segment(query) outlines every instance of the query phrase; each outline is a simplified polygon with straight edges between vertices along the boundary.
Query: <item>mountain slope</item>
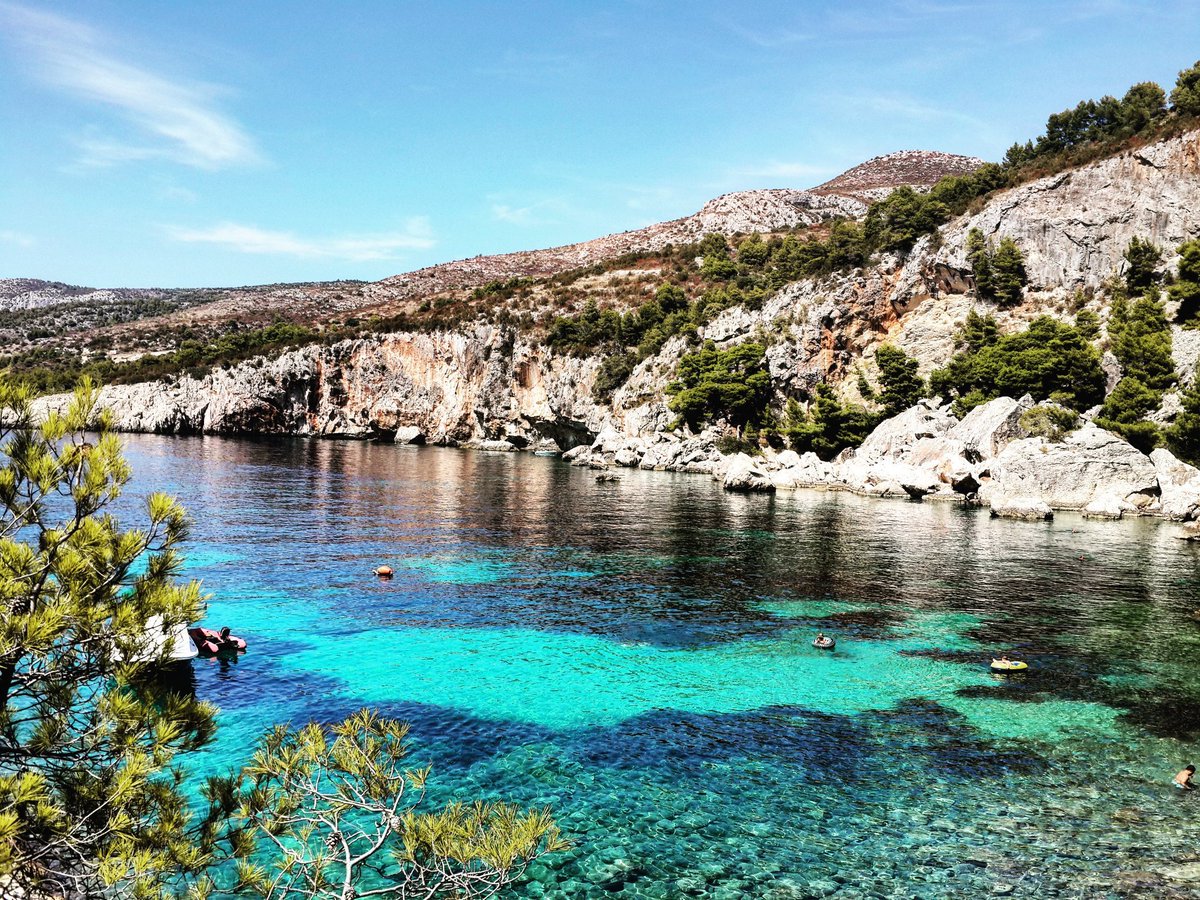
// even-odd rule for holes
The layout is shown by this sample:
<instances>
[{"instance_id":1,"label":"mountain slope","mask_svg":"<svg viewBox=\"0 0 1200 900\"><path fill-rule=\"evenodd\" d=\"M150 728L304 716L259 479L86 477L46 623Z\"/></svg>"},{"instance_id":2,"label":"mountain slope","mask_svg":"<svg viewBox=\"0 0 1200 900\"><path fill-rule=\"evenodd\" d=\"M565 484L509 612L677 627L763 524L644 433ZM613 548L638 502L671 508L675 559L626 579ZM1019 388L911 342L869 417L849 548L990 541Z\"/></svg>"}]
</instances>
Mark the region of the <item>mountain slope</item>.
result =
<instances>
[{"instance_id":1,"label":"mountain slope","mask_svg":"<svg viewBox=\"0 0 1200 900\"><path fill-rule=\"evenodd\" d=\"M863 216L870 201L901 185L925 189L945 175L967 173L982 164L977 158L927 151L903 151L873 158L814 190L777 189L736 192L714 198L693 215L583 242L546 249L476 257L439 264L367 284L348 281L327 283L188 290L152 289L93 289L27 279L0 280L0 312L20 312L0 323L0 353L18 348L33 334L36 341L50 340L84 331L97 332L119 351L140 343L164 350L180 328L218 330L231 323L252 325L280 317L306 322L321 322L348 315L393 314L413 301L518 277L546 277L602 263L630 253L662 250L665 246L695 243L708 233L778 232L821 223L833 218ZM159 332L147 342L147 333Z\"/></svg>"},{"instance_id":2,"label":"mountain slope","mask_svg":"<svg viewBox=\"0 0 1200 900\"><path fill-rule=\"evenodd\" d=\"M823 278L794 281L756 306L735 305L699 327L694 338L727 346L750 339L765 341L772 386L778 397L792 396L828 379L853 397L857 371L873 378L875 349L883 342L896 343L917 358L924 372L945 362L953 351L955 330L970 309L983 308L1009 330L1040 314L1068 317L1080 303L1105 317L1108 308L1101 294L1073 298L1077 287L1094 285L1122 267L1121 251L1133 235L1154 237L1169 248L1200 231L1200 133L1193 132L998 193L977 212L960 217L921 241L905 259L884 255L877 265ZM292 351L271 360L255 361L198 379L108 389L106 399L117 409L119 426L133 430L233 432L255 431L383 437L411 427L430 441L453 443L501 442L507 447L551 442L562 449L600 437L606 453L627 452L636 463L657 443L680 441L664 391L690 341L681 333L640 363L606 401L593 392L603 357L555 353L538 331L482 320L453 329L378 335ZM971 290L964 249L966 231L975 225L995 234L1016 234L1027 246L1031 290L1019 305L1004 309L980 301ZM1189 378L1199 351L1196 333L1175 329L1175 363ZM671 463L683 469L712 464L712 444Z\"/></svg>"}]
</instances>

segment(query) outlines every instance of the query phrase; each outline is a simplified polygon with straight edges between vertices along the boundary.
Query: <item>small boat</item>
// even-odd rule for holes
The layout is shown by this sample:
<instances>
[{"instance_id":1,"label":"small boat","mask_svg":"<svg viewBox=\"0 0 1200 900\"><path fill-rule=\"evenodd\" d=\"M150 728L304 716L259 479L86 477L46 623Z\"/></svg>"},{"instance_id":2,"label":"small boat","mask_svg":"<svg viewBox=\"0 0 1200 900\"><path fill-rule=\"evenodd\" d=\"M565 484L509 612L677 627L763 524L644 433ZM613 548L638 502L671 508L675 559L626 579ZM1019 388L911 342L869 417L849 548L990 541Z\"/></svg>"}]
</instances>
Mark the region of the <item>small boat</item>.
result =
<instances>
[{"instance_id":1,"label":"small boat","mask_svg":"<svg viewBox=\"0 0 1200 900\"><path fill-rule=\"evenodd\" d=\"M186 624L180 624L171 628L165 627L163 616L156 613L147 619L144 639L132 654L123 654L118 651L116 655L122 661L137 663L172 662L182 662L195 658L199 652L189 633Z\"/></svg>"},{"instance_id":2,"label":"small boat","mask_svg":"<svg viewBox=\"0 0 1200 900\"><path fill-rule=\"evenodd\" d=\"M991 671L1002 672L1012 672L1023 671L1029 668L1027 662L1003 659L999 660L993 659L990 665Z\"/></svg>"},{"instance_id":3,"label":"small boat","mask_svg":"<svg viewBox=\"0 0 1200 900\"><path fill-rule=\"evenodd\" d=\"M836 644L835 639L828 637L816 638L812 643L812 647L819 649L826 649L831 650L835 648Z\"/></svg>"},{"instance_id":4,"label":"small boat","mask_svg":"<svg viewBox=\"0 0 1200 900\"><path fill-rule=\"evenodd\" d=\"M560 451L548 449L539 449L534 451L534 456L545 457L556 457L561 455Z\"/></svg>"},{"instance_id":5,"label":"small boat","mask_svg":"<svg viewBox=\"0 0 1200 900\"><path fill-rule=\"evenodd\" d=\"M200 655L212 656L224 652L234 652L245 651L247 647L246 641L229 633L228 628L224 628L219 632L207 628L195 627L187 630L191 640L195 645Z\"/></svg>"}]
</instances>

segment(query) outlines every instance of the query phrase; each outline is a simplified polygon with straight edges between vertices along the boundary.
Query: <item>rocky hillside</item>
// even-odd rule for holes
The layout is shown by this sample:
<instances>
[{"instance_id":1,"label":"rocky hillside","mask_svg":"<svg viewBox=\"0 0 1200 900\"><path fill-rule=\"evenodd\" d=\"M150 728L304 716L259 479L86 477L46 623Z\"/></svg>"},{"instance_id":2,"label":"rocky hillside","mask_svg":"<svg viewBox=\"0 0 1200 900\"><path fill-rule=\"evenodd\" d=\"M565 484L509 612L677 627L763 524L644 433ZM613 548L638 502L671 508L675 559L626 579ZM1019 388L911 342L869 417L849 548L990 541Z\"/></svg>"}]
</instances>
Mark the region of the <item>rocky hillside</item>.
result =
<instances>
[{"instance_id":1,"label":"rocky hillside","mask_svg":"<svg viewBox=\"0 0 1200 900\"><path fill-rule=\"evenodd\" d=\"M483 320L458 330L376 335L298 350L214 372L207 377L106 389L104 402L115 410L121 429L178 433L290 433L460 444L490 449L537 447L570 451L580 464L631 465L723 474L730 461L716 450L716 432L694 435L678 429L664 392L689 341L677 336L638 365L608 401L598 401L593 393L602 358L554 353L537 332ZM954 350L954 331L969 310L985 308L1008 330L1044 312L1066 318L1069 305L1108 314L1101 294L1083 293L1124 267L1122 251L1132 236L1149 237L1169 248L1200 233L1200 133L1192 132L996 194L977 211L951 221L903 257L886 255L868 268L788 284L756 307L733 306L702 326L695 338L727 347L765 334L772 387L780 399L829 379L848 397L857 392L855 372L874 377L874 352L884 341L901 346L917 359L923 372L945 363ZM774 487L813 483L866 491L885 482L904 492L943 492L988 494L985 483L999 472L1023 472L1019 460L981 470L978 464L1000 454L973 457L953 443L916 460L890 450L873 456L870 442L837 466L785 459L788 476L761 475ZM1104 471L1106 455L1122 458L1134 473L1118 486L1055 494L1056 488L1026 488L1039 503L1120 512L1162 510L1156 465L1110 434L1090 426L1076 440ZM965 252L966 235L971 228L1015 237L1025 251L1030 287L1020 304L1002 309L980 300L972 288ZM1182 381L1191 379L1200 345L1197 332L1175 328L1175 355ZM1042 507L1023 495L1014 496L1026 475L1010 475L1008 488L991 487L991 499L1040 512ZM914 432L924 437L955 437L955 417L933 405L925 418L940 423ZM870 465L908 466L889 475Z\"/></svg>"},{"instance_id":2,"label":"rocky hillside","mask_svg":"<svg viewBox=\"0 0 1200 900\"><path fill-rule=\"evenodd\" d=\"M865 203L878 199L900 186L930 186L946 175L965 175L983 165L983 160L931 151L908 150L873 158L812 189L811 193L824 196L835 195L856 199Z\"/></svg>"},{"instance_id":3,"label":"rocky hillside","mask_svg":"<svg viewBox=\"0 0 1200 900\"><path fill-rule=\"evenodd\" d=\"M0 313L14 312L0 318L0 355L37 343L66 347L85 330L100 347L120 354L137 348L168 350L183 329L197 329L212 334L233 323L246 327L278 317L310 324L350 315L390 315L413 308L415 302L518 277L541 278L584 268L629 254L694 243L708 233L781 232L838 218L863 216L870 200L903 185L924 190L945 175L970 172L982 163L979 159L930 151L903 151L871 159L814 190L777 189L736 192L715 198L693 215L575 244L546 249L476 257L431 266L372 283L342 282L192 290L144 289L94 289L26 279L0 280Z\"/></svg>"}]
</instances>

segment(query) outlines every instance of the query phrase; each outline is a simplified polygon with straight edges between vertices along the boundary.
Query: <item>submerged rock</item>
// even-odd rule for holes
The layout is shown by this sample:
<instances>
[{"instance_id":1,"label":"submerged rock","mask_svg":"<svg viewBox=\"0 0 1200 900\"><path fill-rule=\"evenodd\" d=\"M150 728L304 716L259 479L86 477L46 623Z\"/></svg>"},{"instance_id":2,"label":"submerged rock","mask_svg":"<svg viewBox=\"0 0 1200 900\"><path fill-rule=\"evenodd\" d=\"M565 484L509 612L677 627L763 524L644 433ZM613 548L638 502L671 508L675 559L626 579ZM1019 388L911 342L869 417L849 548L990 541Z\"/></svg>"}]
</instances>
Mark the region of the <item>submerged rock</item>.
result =
<instances>
[{"instance_id":1,"label":"submerged rock","mask_svg":"<svg viewBox=\"0 0 1200 900\"><path fill-rule=\"evenodd\" d=\"M1034 521L1048 520L1053 518L1053 509L1041 498L1027 496L1023 497L1006 497L997 502L991 502L991 516L998 517L1020 519Z\"/></svg>"}]
</instances>

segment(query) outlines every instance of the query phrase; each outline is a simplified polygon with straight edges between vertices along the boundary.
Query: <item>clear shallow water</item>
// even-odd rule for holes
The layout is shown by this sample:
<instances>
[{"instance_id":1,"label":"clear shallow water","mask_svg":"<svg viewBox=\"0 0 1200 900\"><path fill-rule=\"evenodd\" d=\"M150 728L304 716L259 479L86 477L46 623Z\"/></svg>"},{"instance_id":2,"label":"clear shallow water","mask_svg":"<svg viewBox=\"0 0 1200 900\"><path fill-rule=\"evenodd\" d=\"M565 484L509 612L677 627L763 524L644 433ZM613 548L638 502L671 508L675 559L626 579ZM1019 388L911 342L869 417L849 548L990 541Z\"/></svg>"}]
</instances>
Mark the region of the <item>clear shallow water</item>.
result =
<instances>
[{"instance_id":1,"label":"clear shallow water","mask_svg":"<svg viewBox=\"0 0 1200 900\"><path fill-rule=\"evenodd\" d=\"M135 494L163 488L181 497L196 521L187 570L211 592L209 626L229 624L252 644L240 662L197 661L195 690L222 708L217 744L192 761L198 771L224 770L243 761L256 736L275 721L333 720L367 703L412 723L419 761L432 763L441 800L455 794L551 805L578 848L538 866L521 895L563 897L930 897L982 895L1097 897L1124 895L1123 871L1161 871L1193 857L1200 798L1174 796L1168 779L1200 751L1200 626L1189 617L1200 601L1200 553L1152 522L1092 523L1067 515L1050 525L996 521L975 510L812 493L772 498L731 496L704 478L627 471L616 484L596 484L592 473L533 456L309 441L261 442L129 437ZM1024 652L1035 668L1024 677L993 676L985 666L995 650ZM832 655L810 648L817 629L840 638ZM1170 882L1177 895L1200 895L1200 882ZM369 575L382 562L398 571L388 583Z\"/></svg>"}]
</instances>

